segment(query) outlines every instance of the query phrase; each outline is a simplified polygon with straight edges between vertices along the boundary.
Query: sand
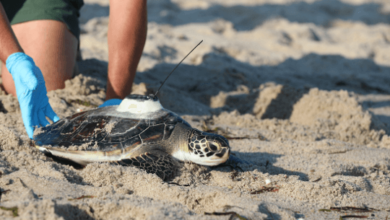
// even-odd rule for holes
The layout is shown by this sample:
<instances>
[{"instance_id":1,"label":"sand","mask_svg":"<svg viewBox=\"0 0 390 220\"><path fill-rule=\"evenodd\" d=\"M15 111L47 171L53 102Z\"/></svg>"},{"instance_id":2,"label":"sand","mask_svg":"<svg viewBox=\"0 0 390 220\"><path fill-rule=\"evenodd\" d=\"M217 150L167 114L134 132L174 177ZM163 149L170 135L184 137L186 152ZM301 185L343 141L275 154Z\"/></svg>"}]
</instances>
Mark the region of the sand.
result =
<instances>
[{"instance_id":1,"label":"sand","mask_svg":"<svg viewBox=\"0 0 390 220\"><path fill-rule=\"evenodd\" d=\"M247 0L243 1L223 0L172 0L148 1L148 34L132 93L145 94L155 91L169 72L200 40L204 41L175 72L160 92L160 100L164 107L178 113L195 128L214 130L228 137L234 155L251 163L234 166L206 167L186 163L178 176L170 182L164 182L156 176L135 168L99 163L89 164L83 169L55 162L32 147L23 126L17 99L0 93L0 167L0 219L229 219L229 215L218 216L206 214L233 212L243 219L337 219L341 216L352 215L366 216L370 219L386 219L390 213L390 2L386 0ZM96 107L104 101L108 59L107 44L108 0L87 0L81 12L81 51L83 60L78 62L80 74L67 82L65 89L49 92L50 103L61 118ZM367 211L360 213L353 210L338 212L330 207L354 207L363 208ZM17 213L3 208L14 208Z\"/></svg>"}]
</instances>

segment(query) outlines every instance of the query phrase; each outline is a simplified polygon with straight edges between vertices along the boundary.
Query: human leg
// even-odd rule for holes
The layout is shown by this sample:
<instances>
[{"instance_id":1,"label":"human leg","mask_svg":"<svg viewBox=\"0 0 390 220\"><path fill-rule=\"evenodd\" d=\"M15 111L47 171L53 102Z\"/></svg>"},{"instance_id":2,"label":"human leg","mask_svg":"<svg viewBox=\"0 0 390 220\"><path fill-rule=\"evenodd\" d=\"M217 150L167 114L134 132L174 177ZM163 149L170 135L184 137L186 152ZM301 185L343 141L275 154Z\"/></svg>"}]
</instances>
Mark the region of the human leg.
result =
<instances>
[{"instance_id":1,"label":"human leg","mask_svg":"<svg viewBox=\"0 0 390 220\"><path fill-rule=\"evenodd\" d=\"M35 20L12 25L12 28L21 46L26 54L32 57L36 64L41 70L45 80L47 89L49 92L51 90L64 88L65 84L65 80L72 78L76 59L78 40L69 30L63 22L52 20ZM5 65L2 65L2 73L3 85L6 92L16 96L15 86L11 75L6 68Z\"/></svg>"}]
</instances>

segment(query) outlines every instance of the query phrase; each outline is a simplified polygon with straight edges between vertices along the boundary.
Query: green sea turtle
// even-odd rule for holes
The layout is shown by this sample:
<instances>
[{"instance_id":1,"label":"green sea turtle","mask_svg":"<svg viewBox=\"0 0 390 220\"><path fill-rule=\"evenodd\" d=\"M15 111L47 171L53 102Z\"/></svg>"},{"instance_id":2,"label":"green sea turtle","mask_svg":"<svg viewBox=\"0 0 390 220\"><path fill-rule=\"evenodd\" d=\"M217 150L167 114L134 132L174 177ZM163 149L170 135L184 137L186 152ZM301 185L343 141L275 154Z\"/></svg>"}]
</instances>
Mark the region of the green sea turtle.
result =
<instances>
[{"instance_id":1,"label":"green sea turtle","mask_svg":"<svg viewBox=\"0 0 390 220\"><path fill-rule=\"evenodd\" d=\"M41 132L34 136L35 146L44 153L69 160L81 165L85 165L94 162L112 162L127 166L135 166L145 170L150 173L155 173L164 180L173 177L179 161L189 161L202 165L215 166L225 162L229 158L230 150L228 140L222 136L210 133L203 132L193 128L184 120L176 114L162 107L156 96L133 95L123 100L119 105L99 108L78 113L43 128Z\"/></svg>"}]
</instances>

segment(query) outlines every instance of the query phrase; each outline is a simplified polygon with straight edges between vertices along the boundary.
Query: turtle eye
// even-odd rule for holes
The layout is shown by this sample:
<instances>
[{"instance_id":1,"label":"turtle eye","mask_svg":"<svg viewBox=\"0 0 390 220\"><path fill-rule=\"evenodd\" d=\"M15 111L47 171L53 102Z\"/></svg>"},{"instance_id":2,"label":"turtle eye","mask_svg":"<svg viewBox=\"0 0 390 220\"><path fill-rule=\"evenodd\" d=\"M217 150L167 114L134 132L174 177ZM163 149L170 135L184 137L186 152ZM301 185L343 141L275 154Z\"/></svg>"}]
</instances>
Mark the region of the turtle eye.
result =
<instances>
[{"instance_id":1,"label":"turtle eye","mask_svg":"<svg viewBox=\"0 0 390 220\"><path fill-rule=\"evenodd\" d=\"M209 146L212 151L217 151L218 149L218 148L215 144L211 143L209 143Z\"/></svg>"}]
</instances>

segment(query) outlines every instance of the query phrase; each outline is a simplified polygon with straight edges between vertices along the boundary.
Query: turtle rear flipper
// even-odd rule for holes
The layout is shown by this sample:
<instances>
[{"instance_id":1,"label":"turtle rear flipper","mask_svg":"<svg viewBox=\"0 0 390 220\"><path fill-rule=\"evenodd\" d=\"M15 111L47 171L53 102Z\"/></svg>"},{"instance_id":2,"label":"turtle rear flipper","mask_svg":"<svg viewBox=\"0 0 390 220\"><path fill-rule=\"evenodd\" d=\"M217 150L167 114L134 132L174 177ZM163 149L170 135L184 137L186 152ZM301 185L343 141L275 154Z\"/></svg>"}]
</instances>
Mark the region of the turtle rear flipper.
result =
<instances>
[{"instance_id":1,"label":"turtle rear flipper","mask_svg":"<svg viewBox=\"0 0 390 220\"><path fill-rule=\"evenodd\" d=\"M133 158L126 158L116 162L119 164L125 166L134 166L144 170L148 173L153 173L155 174L165 181L173 178L177 172L179 167L179 163L173 158L169 154L153 153L145 153Z\"/></svg>"}]
</instances>

